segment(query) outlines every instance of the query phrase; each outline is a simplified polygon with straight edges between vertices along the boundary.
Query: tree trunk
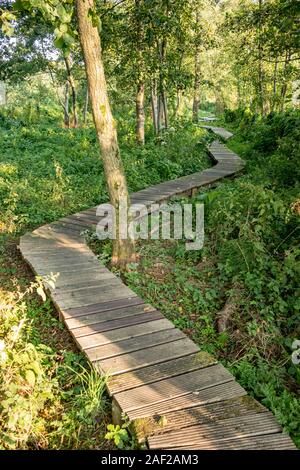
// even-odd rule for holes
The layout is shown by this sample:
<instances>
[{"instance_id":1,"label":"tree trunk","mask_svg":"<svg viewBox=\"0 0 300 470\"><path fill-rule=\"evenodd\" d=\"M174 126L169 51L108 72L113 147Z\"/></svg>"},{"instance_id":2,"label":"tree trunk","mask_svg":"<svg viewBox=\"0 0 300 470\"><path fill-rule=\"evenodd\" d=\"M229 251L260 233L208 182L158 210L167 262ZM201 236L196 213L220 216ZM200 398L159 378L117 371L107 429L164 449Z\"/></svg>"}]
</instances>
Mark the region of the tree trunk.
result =
<instances>
[{"instance_id":1,"label":"tree trunk","mask_svg":"<svg viewBox=\"0 0 300 470\"><path fill-rule=\"evenodd\" d=\"M137 83L136 106L136 140L139 145L144 145L145 141L145 119L144 100L145 88L143 76L144 63L143 56L143 41L144 37L143 24L141 18L141 6L142 0L135 0L135 25L137 33L137 60L138 78Z\"/></svg>"},{"instance_id":2,"label":"tree trunk","mask_svg":"<svg viewBox=\"0 0 300 470\"><path fill-rule=\"evenodd\" d=\"M72 127L76 128L78 124L77 109L77 97L76 93L75 82L72 73L70 60L70 56L69 54L64 57L68 78L68 80L71 88L72 104Z\"/></svg>"},{"instance_id":3,"label":"tree trunk","mask_svg":"<svg viewBox=\"0 0 300 470\"><path fill-rule=\"evenodd\" d=\"M88 87L87 85L86 92L84 108L83 117L83 121L84 125L86 125L87 119L88 108L89 102L89 96Z\"/></svg>"},{"instance_id":4,"label":"tree trunk","mask_svg":"<svg viewBox=\"0 0 300 470\"><path fill-rule=\"evenodd\" d=\"M273 90L272 103L271 110L272 112L275 111L276 107L277 97L277 82L278 64L278 59L276 56L275 66L274 64L273 82Z\"/></svg>"},{"instance_id":5,"label":"tree trunk","mask_svg":"<svg viewBox=\"0 0 300 470\"><path fill-rule=\"evenodd\" d=\"M153 125L155 133L156 135L158 132L158 104L156 88L156 83L154 82L151 89L151 101L152 113Z\"/></svg>"},{"instance_id":6,"label":"tree trunk","mask_svg":"<svg viewBox=\"0 0 300 470\"><path fill-rule=\"evenodd\" d=\"M164 126L166 130L169 126L168 119L168 113L167 100L165 91L163 88L161 96L163 112L164 120Z\"/></svg>"},{"instance_id":7,"label":"tree trunk","mask_svg":"<svg viewBox=\"0 0 300 470\"><path fill-rule=\"evenodd\" d=\"M144 101L144 83L140 82L138 84L136 98L136 133L137 143L141 145L144 145L145 141L145 122Z\"/></svg>"},{"instance_id":8,"label":"tree trunk","mask_svg":"<svg viewBox=\"0 0 300 470\"><path fill-rule=\"evenodd\" d=\"M287 84L287 70L290 62L290 58L291 56L290 51L287 51L286 53L283 71L282 75L283 79L282 86L281 84L280 99L280 111L282 112L284 109L286 95L288 87Z\"/></svg>"},{"instance_id":9,"label":"tree trunk","mask_svg":"<svg viewBox=\"0 0 300 470\"><path fill-rule=\"evenodd\" d=\"M182 90L179 88L177 88L176 95L176 103L175 108L174 119L176 119L180 116L181 112L182 102Z\"/></svg>"},{"instance_id":10,"label":"tree trunk","mask_svg":"<svg viewBox=\"0 0 300 470\"><path fill-rule=\"evenodd\" d=\"M80 40L84 58L90 98L93 115L97 136L99 141L105 174L111 203L114 207L116 212L116 239L113 244L112 265L116 265L121 268L125 268L128 263L135 261L134 244L133 240L126 234L126 238L122 235L119 220L120 204L127 203L129 207L129 198L125 176L119 149L116 128L116 124L113 118L109 101L102 57L101 43L97 27L93 26L90 11L94 11L94 0L76 0L77 13L78 19Z\"/></svg>"},{"instance_id":11,"label":"tree trunk","mask_svg":"<svg viewBox=\"0 0 300 470\"><path fill-rule=\"evenodd\" d=\"M202 39L201 34L201 28L200 7L199 2L196 2L194 6L196 10L195 16L194 33L194 48L195 46L194 55L194 82L193 99L193 103L192 116L193 122L198 122L199 115L200 99L200 87L201 73L200 54L201 52L200 47Z\"/></svg>"},{"instance_id":12,"label":"tree trunk","mask_svg":"<svg viewBox=\"0 0 300 470\"><path fill-rule=\"evenodd\" d=\"M66 128L69 128L70 126L69 107L69 83L67 80L65 87L65 97L63 109L64 109L64 124Z\"/></svg>"},{"instance_id":13,"label":"tree trunk","mask_svg":"<svg viewBox=\"0 0 300 470\"><path fill-rule=\"evenodd\" d=\"M258 103L261 114L264 115L265 113L265 89L264 91L265 86L264 81L265 81L263 64L263 49L261 37L262 31L262 26L261 21L262 13L261 11L263 3L263 0L259 0L259 4L260 16L259 24L258 53Z\"/></svg>"},{"instance_id":14,"label":"tree trunk","mask_svg":"<svg viewBox=\"0 0 300 470\"><path fill-rule=\"evenodd\" d=\"M165 92L165 85L164 81L163 70L165 66L166 48L167 43L165 37L161 42L157 44L158 49L159 63L159 90L158 113L158 131L160 131L162 127L162 122L164 122L164 127L167 128L168 126L168 117L167 104Z\"/></svg>"},{"instance_id":15,"label":"tree trunk","mask_svg":"<svg viewBox=\"0 0 300 470\"><path fill-rule=\"evenodd\" d=\"M200 102L200 72L201 74L200 65L200 48L197 44L195 52L195 67L194 86L193 107L193 120L194 122L198 122L198 118Z\"/></svg>"}]
</instances>

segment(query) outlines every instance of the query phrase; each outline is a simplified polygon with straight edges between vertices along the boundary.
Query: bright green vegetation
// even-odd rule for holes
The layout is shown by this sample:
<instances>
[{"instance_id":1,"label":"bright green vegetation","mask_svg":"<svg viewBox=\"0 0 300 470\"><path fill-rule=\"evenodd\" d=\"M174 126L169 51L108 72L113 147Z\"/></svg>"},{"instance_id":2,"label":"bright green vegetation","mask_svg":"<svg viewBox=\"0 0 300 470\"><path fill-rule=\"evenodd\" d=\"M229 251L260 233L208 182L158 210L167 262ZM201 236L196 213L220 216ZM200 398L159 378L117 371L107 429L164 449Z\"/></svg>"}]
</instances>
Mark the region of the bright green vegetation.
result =
<instances>
[{"instance_id":1,"label":"bright green vegetation","mask_svg":"<svg viewBox=\"0 0 300 470\"><path fill-rule=\"evenodd\" d=\"M104 393L106 379L91 371L82 354L78 353L68 333L60 322L49 300L43 303L36 294L38 283L33 282L29 270L21 260L11 240L6 247L1 246L0 291L0 418L0 449L72 449L109 448L105 438L105 425L110 419L110 406Z\"/></svg>"},{"instance_id":2,"label":"bright green vegetation","mask_svg":"<svg viewBox=\"0 0 300 470\"><path fill-rule=\"evenodd\" d=\"M11 120L0 116L0 138L1 142L0 159L0 198L2 202L0 233L19 233L42 224L108 200L102 165L93 129L61 129L55 124L33 125L24 125L21 121ZM144 148L136 148L129 130L134 126L128 126L125 120L120 122L121 151L130 190L132 192L156 183L199 171L210 164L204 150L204 145L207 138L204 131L185 122L169 130L156 139L152 138Z\"/></svg>"}]
</instances>

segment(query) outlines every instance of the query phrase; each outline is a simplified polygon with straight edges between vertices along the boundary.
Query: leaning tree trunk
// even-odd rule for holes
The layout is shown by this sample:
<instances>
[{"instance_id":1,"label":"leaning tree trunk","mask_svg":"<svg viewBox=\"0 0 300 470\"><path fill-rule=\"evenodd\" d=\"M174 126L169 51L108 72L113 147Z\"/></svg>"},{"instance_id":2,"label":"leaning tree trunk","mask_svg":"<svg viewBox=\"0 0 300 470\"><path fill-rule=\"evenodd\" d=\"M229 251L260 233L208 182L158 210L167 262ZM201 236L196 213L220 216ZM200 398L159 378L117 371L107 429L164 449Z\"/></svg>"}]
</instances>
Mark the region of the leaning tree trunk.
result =
<instances>
[{"instance_id":1,"label":"leaning tree trunk","mask_svg":"<svg viewBox=\"0 0 300 470\"><path fill-rule=\"evenodd\" d=\"M68 77L68 80L71 88L72 104L72 127L76 128L78 124L77 109L77 96L76 92L75 83L72 73L70 59L70 55L66 55L64 58L65 63Z\"/></svg>"},{"instance_id":2,"label":"leaning tree trunk","mask_svg":"<svg viewBox=\"0 0 300 470\"><path fill-rule=\"evenodd\" d=\"M145 122L144 101L144 83L140 82L139 82L137 87L136 102L136 135L137 143L141 145L144 145L145 141Z\"/></svg>"},{"instance_id":3,"label":"leaning tree trunk","mask_svg":"<svg viewBox=\"0 0 300 470\"><path fill-rule=\"evenodd\" d=\"M102 57L101 43L97 27L93 26L90 12L94 10L94 0L76 0L80 40L84 58L90 98L93 115L97 136L99 141L110 200L116 211L117 228L113 248L112 264L124 268L129 263L135 261L134 246L134 241L127 236L124 240L120 232L119 217L120 204L125 201L129 206L129 198L125 176L119 149L116 128L116 124L113 118L109 101Z\"/></svg>"}]
</instances>

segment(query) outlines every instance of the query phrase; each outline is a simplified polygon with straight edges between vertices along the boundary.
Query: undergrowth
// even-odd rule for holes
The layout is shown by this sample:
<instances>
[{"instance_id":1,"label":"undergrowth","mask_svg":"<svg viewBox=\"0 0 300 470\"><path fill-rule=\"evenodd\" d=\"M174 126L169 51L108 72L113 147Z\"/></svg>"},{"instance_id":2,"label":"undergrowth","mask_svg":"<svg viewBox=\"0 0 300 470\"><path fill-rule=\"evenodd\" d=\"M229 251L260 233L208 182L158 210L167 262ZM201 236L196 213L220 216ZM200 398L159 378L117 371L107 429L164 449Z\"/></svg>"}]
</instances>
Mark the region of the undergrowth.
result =
<instances>
[{"instance_id":1,"label":"undergrowth","mask_svg":"<svg viewBox=\"0 0 300 470\"><path fill-rule=\"evenodd\" d=\"M83 355L76 350L67 332L57 316L49 300L45 302L36 294L41 292L40 283L33 279L16 252L12 244L8 248L9 260L3 258L6 253L0 255L1 262L0 275L0 440L0 449L92 449L109 447L104 437L106 424L110 422L110 408L105 393L105 380L90 369Z\"/></svg>"}]
</instances>

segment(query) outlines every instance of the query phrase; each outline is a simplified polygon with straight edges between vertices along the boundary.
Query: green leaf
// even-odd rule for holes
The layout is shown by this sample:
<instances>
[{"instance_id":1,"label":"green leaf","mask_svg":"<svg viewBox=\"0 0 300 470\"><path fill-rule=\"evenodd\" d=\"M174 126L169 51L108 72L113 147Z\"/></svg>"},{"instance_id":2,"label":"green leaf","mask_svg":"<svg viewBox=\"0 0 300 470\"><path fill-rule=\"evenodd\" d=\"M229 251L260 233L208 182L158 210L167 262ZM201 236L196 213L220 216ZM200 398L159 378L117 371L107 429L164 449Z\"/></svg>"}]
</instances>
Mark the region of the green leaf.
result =
<instances>
[{"instance_id":1,"label":"green leaf","mask_svg":"<svg viewBox=\"0 0 300 470\"><path fill-rule=\"evenodd\" d=\"M44 302L46 301L46 295L43 288L41 287L43 286L39 286L37 289L37 294L41 297Z\"/></svg>"},{"instance_id":2,"label":"green leaf","mask_svg":"<svg viewBox=\"0 0 300 470\"><path fill-rule=\"evenodd\" d=\"M34 371L30 369L27 369L25 373L25 378L28 383L33 387L34 387L36 381L36 377Z\"/></svg>"},{"instance_id":3,"label":"green leaf","mask_svg":"<svg viewBox=\"0 0 300 470\"><path fill-rule=\"evenodd\" d=\"M61 25L60 23L59 30L60 31L63 33L66 33L68 31L68 27L67 24L63 23Z\"/></svg>"}]
</instances>

